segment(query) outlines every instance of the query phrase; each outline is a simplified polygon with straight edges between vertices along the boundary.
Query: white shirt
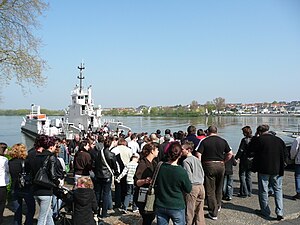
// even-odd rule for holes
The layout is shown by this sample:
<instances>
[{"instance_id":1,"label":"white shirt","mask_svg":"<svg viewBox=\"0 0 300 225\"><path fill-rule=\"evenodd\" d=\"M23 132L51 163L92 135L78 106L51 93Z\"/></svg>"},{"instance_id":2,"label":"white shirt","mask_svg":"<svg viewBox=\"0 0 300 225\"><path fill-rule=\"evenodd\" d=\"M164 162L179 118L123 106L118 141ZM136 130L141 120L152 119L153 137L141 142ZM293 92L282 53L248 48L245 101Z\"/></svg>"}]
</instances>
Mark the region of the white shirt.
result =
<instances>
[{"instance_id":1,"label":"white shirt","mask_svg":"<svg viewBox=\"0 0 300 225\"><path fill-rule=\"evenodd\" d=\"M128 143L128 147L131 148L132 152L132 154L140 152L140 148L138 143L137 142L132 140L133 141L131 141Z\"/></svg>"},{"instance_id":2,"label":"white shirt","mask_svg":"<svg viewBox=\"0 0 300 225\"><path fill-rule=\"evenodd\" d=\"M6 157L2 156L0 156L0 187L3 187L8 185L10 180L9 168L8 163L8 159Z\"/></svg>"},{"instance_id":3,"label":"white shirt","mask_svg":"<svg viewBox=\"0 0 300 225\"><path fill-rule=\"evenodd\" d=\"M116 155L120 154L120 157L125 167L130 161L130 159L132 155L132 151L129 147L122 145L118 145L118 146L112 149L111 152L112 152Z\"/></svg>"},{"instance_id":4,"label":"white shirt","mask_svg":"<svg viewBox=\"0 0 300 225\"><path fill-rule=\"evenodd\" d=\"M295 159L295 164L300 164L300 136L298 136L294 141L291 147L290 154L291 159Z\"/></svg>"}]
</instances>

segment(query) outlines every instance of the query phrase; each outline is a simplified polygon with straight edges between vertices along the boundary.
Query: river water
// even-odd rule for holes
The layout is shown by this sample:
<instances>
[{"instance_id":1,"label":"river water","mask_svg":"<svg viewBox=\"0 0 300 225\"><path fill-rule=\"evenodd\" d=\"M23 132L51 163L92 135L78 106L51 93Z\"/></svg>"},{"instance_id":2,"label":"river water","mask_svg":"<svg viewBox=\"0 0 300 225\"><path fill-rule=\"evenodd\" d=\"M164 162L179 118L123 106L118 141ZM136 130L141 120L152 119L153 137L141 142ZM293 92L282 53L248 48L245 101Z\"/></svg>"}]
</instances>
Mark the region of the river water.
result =
<instances>
[{"instance_id":1,"label":"river water","mask_svg":"<svg viewBox=\"0 0 300 225\"><path fill-rule=\"evenodd\" d=\"M248 125L251 126L252 130L255 132L257 126L261 124L267 124L270 126L270 130L274 131L283 139L288 143L292 142L294 140L281 131L287 130L294 131L298 131L300 123L300 117L274 116L238 116L227 117L208 117L186 118L179 118L175 117L171 118L159 117L102 117L108 120L112 119L123 122L127 126L131 128L133 132L146 132L150 133L160 129L163 135L165 129L169 128L173 132L180 130L186 131L186 130L189 125L193 125L199 128L205 129L212 124L216 125L220 136L224 137L232 148L235 153L242 137L241 127ZM22 120L22 116L0 116L0 142L5 142L10 146L16 143L25 143L28 148L33 147L33 140L21 133L20 126Z\"/></svg>"}]
</instances>

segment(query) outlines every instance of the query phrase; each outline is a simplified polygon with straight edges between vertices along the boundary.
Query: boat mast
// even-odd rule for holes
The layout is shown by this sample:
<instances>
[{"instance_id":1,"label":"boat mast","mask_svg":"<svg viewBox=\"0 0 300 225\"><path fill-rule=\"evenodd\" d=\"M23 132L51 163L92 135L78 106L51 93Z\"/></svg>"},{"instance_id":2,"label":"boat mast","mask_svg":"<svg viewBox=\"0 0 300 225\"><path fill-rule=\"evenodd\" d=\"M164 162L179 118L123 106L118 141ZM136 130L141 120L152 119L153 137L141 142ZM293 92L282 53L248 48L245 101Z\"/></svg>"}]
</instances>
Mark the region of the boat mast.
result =
<instances>
[{"instance_id":1,"label":"boat mast","mask_svg":"<svg viewBox=\"0 0 300 225\"><path fill-rule=\"evenodd\" d=\"M80 94L83 88L82 84L82 80L86 78L83 76L83 71L85 68L83 63L82 62L80 66L78 66L78 68L80 71L80 75L76 77L80 80L79 92Z\"/></svg>"}]
</instances>

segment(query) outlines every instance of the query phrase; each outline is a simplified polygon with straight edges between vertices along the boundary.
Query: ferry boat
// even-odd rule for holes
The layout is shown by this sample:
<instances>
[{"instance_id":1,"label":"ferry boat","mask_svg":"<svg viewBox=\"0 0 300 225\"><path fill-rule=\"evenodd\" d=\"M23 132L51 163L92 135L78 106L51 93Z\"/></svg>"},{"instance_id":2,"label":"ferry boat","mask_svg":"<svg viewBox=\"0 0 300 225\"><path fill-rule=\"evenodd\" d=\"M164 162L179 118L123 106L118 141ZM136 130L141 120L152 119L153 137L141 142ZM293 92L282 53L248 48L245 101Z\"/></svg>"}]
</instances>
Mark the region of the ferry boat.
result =
<instances>
[{"instance_id":1,"label":"ferry boat","mask_svg":"<svg viewBox=\"0 0 300 225\"><path fill-rule=\"evenodd\" d=\"M59 131L60 132L58 128L54 126L51 126L51 120L45 115L47 114L41 114L40 110L40 106L32 104L31 106L31 110L30 114L26 115L21 124L21 131L31 137L34 138L38 135L43 134L51 136L58 135Z\"/></svg>"},{"instance_id":2,"label":"ferry boat","mask_svg":"<svg viewBox=\"0 0 300 225\"><path fill-rule=\"evenodd\" d=\"M92 92L91 85L85 90L83 86L83 81L85 78L83 75L84 66L81 62L81 64L78 68L80 72L78 77L79 81L79 85L75 86L71 93L71 103L65 111L65 115L64 118L58 119L49 119L45 114L40 114L40 106L34 105L34 103L31 107L31 113L26 116L23 120L21 127L22 132L23 132L29 136L34 137L38 135L43 134L51 136L57 136L64 137L68 139L72 139L75 134L83 134L89 132L93 132L98 130L106 126L115 131L117 129L122 130L126 132L131 129L119 121L110 120L102 121L102 110L100 104L96 109L94 106L94 102L92 98Z\"/></svg>"}]
</instances>

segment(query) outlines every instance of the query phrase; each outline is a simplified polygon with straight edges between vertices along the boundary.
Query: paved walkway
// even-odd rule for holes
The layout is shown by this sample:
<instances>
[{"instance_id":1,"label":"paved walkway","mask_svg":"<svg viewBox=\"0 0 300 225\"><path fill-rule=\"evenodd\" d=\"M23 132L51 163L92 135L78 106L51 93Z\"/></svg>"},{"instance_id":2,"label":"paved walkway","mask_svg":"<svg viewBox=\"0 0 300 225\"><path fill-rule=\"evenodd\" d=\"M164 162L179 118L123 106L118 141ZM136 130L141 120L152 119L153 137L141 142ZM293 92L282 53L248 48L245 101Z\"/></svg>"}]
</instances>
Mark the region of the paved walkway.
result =
<instances>
[{"instance_id":1,"label":"paved walkway","mask_svg":"<svg viewBox=\"0 0 300 225\"><path fill-rule=\"evenodd\" d=\"M252 197L246 198L240 198L236 196L238 192L239 183L238 178L238 170L235 166L234 177L234 191L235 195L232 200L229 202L224 201L220 212L218 216L218 220L216 221L206 218L206 225L212 225L216 224L225 225L266 225L270 224L291 225L300 225L300 219L299 217L300 213L300 200L294 201L291 196L295 195L294 173L291 171L286 171L283 182L284 202L284 210L285 212L283 221L277 221L274 211L275 206L273 197L269 197L270 203L270 207L272 210L272 219L267 220L255 214L254 210L259 208L258 198L257 193L258 192L257 185L257 181L256 174L252 174L253 182L253 193ZM110 211L112 216L104 220L104 224L129 224L131 225L136 224L139 219L139 215L135 213L131 213L123 215L118 212ZM13 214L7 207L5 210L5 219L3 225L13 225ZM207 210L205 207L205 213Z\"/></svg>"}]
</instances>

